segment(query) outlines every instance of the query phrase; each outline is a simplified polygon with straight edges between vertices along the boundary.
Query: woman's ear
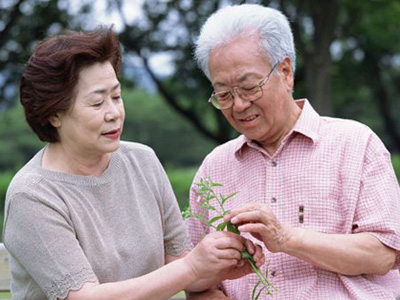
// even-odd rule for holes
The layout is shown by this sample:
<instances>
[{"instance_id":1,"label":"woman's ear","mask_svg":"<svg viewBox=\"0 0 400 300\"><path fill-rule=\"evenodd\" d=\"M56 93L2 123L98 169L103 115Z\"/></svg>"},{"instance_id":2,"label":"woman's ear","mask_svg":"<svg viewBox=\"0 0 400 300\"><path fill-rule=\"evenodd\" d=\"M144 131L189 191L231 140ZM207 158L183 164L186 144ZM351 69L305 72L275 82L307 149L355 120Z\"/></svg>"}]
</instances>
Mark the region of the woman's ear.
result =
<instances>
[{"instance_id":1,"label":"woman's ear","mask_svg":"<svg viewBox=\"0 0 400 300\"><path fill-rule=\"evenodd\" d=\"M57 128L61 127L61 121L59 115L60 114L56 114L52 116L48 119L50 123L53 127Z\"/></svg>"}]
</instances>

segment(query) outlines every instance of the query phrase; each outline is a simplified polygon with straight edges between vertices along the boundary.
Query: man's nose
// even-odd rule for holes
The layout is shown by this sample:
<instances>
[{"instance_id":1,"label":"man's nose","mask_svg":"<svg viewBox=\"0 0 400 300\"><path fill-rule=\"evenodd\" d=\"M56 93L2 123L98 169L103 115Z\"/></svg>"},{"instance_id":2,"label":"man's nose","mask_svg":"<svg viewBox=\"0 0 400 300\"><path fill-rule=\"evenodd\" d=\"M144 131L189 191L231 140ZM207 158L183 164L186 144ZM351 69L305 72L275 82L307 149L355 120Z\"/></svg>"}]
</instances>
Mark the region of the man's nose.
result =
<instances>
[{"instance_id":1,"label":"man's nose","mask_svg":"<svg viewBox=\"0 0 400 300\"><path fill-rule=\"evenodd\" d=\"M239 112L243 111L249 107L250 105L251 107L251 102L244 99L243 99L237 91L237 88L234 88L232 92L231 92L233 99L232 98L233 104L233 110L237 112Z\"/></svg>"}]
</instances>

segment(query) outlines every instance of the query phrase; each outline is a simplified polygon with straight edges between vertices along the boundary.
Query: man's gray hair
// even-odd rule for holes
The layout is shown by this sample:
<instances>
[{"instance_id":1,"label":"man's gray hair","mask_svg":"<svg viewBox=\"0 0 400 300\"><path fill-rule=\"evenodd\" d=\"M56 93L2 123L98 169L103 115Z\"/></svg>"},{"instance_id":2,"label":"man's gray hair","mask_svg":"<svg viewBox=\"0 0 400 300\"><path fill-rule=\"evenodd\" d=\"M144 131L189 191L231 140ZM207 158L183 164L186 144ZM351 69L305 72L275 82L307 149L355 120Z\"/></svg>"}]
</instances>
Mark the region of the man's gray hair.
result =
<instances>
[{"instance_id":1,"label":"man's gray hair","mask_svg":"<svg viewBox=\"0 0 400 300\"><path fill-rule=\"evenodd\" d=\"M287 56L291 57L293 73L295 70L295 61L296 57L293 36L287 17L279 11L275 9L254 4L243 4L223 7L211 15L202 27L201 31L196 43L195 52L195 58L199 67L210 80L210 75L208 63L211 50L220 46L228 44L232 39L242 36L247 36L253 32L259 35L261 42L260 46L262 51L266 56L272 66L284 59Z\"/></svg>"}]
</instances>

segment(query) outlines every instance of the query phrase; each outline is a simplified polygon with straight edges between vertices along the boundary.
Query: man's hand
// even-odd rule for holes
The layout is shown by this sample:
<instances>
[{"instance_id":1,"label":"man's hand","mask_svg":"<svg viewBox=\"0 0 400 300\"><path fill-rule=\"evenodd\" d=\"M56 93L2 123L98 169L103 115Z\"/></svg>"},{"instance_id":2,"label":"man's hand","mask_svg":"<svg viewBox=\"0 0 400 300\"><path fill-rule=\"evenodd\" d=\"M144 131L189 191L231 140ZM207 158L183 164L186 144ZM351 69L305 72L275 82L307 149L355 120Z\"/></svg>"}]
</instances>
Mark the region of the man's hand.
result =
<instances>
[{"instance_id":1,"label":"man's hand","mask_svg":"<svg viewBox=\"0 0 400 300\"><path fill-rule=\"evenodd\" d=\"M350 234L332 233L325 233L297 227L291 227L283 225L279 221L266 205L258 204L249 204L233 210L223 219L237 225L240 232L249 232L256 238L263 242L270 252L283 252L289 255L296 257L325 270L345 275L354 276L363 274L380 275L384 275L392 269L396 259L396 255L395 250L385 245L375 236L368 232L362 232Z\"/></svg>"},{"instance_id":2,"label":"man's hand","mask_svg":"<svg viewBox=\"0 0 400 300\"><path fill-rule=\"evenodd\" d=\"M232 224L237 225L240 232L250 232L254 237L263 242L270 252L280 252L284 246L284 244L288 237L289 228L283 226L272 212L266 205L258 204L248 204L233 210L223 219L226 221L230 221Z\"/></svg>"}]
</instances>

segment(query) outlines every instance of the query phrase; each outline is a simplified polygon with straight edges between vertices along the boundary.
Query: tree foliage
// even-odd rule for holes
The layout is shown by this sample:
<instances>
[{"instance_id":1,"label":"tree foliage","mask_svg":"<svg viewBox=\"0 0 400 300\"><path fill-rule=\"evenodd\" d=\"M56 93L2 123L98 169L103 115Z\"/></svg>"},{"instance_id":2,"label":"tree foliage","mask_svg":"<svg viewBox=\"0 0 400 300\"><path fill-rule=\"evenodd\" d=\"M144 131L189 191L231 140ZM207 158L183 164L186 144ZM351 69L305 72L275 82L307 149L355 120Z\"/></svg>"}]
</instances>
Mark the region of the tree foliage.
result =
<instances>
[{"instance_id":1,"label":"tree foliage","mask_svg":"<svg viewBox=\"0 0 400 300\"><path fill-rule=\"evenodd\" d=\"M290 19L294 33L298 56L295 91L295 98L307 97L321 114L357 119L372 127L383 139L391 150L400 152L400 124L396 121L400 116L397 100L400 93L399 83L400 69L400 41L399 26L400 2L396 0L333 0L329 1L311 0L279 0L263 1L213 0L206 1L194 0L147 0L143 2L141 17L133 21L128 18L133 12L128 9L125 0L106 0L108 13L118 14L122 25L119 31L121 41L124 46L125 57L138 57L166 103L187 120L202 134L212 140L221 143L236 135L219 112L208 106L207 99L212 91L211 85L196 67L193 58L193 45L203 23L210 14L227 3L259 3L281 9ZM1 103L5 107L15 99L15 89L21 62L25 61L35 42L50 33L56 33L62 28L87 28L95 1L82 0L83 4L75 14L71 14L70 2L66 0L13 0L9 6L0 6L0 88L2 92ZM156 67L151 67L149 62L153 56L160 53L168 53L171 58L172 76L160 77ZM125 82L133 81L127 76ZM110 23L106 17L103 23Z\"/></svg>"},{"instance_id":2,"label":"tree foliage","mask_svg":"<svg viewBox=\"0 0 400 300\"><path fill-rule=\"evenodd\" d=\"M180 116L176 115L172 110L158 95L150 94L140 90L131 90L125 89L122 96L124 103L126 114L122 138L124 140L135 141L148 145L154 149L164 166L169 168L195 166L199 165L201 161L211 150L216 144L205 138ZM14 105L13 107L0 113L0 170L5 171L15 172L36 154L45 144L41 142L26 123L21 105Z\"/></svg>"}]
</instances>

